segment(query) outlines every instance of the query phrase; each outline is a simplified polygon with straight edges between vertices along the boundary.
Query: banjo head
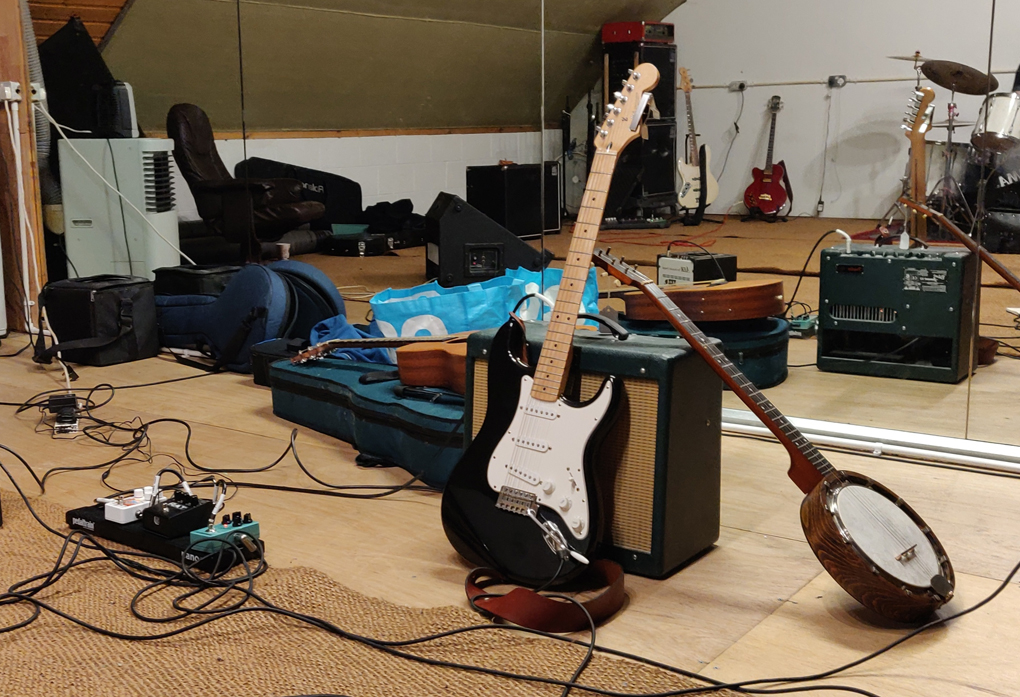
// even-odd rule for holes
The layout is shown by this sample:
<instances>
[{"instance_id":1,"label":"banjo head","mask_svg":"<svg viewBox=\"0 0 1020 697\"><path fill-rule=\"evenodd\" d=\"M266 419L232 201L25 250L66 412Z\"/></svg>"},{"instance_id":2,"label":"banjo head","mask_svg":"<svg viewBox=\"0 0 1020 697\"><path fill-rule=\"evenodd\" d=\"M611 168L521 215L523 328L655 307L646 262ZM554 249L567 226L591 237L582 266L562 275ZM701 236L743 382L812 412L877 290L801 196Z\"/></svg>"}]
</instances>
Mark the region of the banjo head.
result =
<instances>
[{"instance_id":1,"label":"banjo head","mask_svg":"<svg viewBox=\"0 0 1020 697\"><path fill-rule=\"evenodd\" d=\"M864 605L884 616L897 621L912 622L923 618L952 598L954 578L952 567L941 543L916 512L887 488L865 476L850 472L834 472L828 476L805 498L801 512L802 524L811 547L825 568L842 587Z\"/></svg>"}]
</instances>

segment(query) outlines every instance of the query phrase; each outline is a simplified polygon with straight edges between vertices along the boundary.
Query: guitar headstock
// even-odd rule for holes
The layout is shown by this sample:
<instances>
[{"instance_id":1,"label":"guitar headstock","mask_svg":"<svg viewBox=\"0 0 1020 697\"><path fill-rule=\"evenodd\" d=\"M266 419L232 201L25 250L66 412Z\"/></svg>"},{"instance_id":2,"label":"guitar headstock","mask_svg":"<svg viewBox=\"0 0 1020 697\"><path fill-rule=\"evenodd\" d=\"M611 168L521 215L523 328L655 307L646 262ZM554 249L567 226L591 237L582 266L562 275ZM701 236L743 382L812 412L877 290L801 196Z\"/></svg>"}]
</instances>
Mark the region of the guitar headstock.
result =
<instances>
[{"instance_id":1,"label":"guitar headstock","mask_svg":"<svg viewBox=\"0 0 1020 697\"><path fill-rule=\"evenodd\" d=\"M688 71L685 67L680 67L679 70L680 85L683 92L690 94L692 90L692 83L690 79Z\"/></svg>"},{"instance_id":2,"label":"guitar headstock","mask_svg":"<svg viewBox=\"0 0 1020 697\"><path fill-rule=\"evenodd\" d=\"M641 134L641 121L651 96L651 91L659 82L659 73L656 67L649 63L643 63L629 71L629 78L624 81L621 91L614 93L615 103L606 107L606 116L597 133L595 144L596 150L601 153L619 153L629 143Z\"/></svg>"},{"instance_id":3,"label":"guitar headstock","mask_svg":"<svg viewBox=\"0 0 1020 697\"><path fill-rule=\"evenodd\" d=\"M783 105L781 99L780 95L774 95L770 100L768 106L769 111L773 114L777 114L781 109Z\"/></svg>"},{"instance_id":4,"label":"guitar headstock","mask_svg":"<svg viewBox=\"0 0 1020 697\"><path fill-rule=\"evenodd\" d=\"M625 285L640 286L653 283L651 279L639 271L636 266L625 264L623 260L611 254L607 250L595 249L593 253L593 262L612 276Z\"/></svg>"},{"instance_id":5,"label":"guitar headstock","mask_svg":"<svg viewBox=\"0 0 1020 697\"><path fill-rule=\"evenodd\" d=\"M934 110L932 103L935 96L934 92L930 87L924 86L915 90L909 104L909 108L905 115L904 122L901 127L907 131L907 136L912 140L923 140L926 133L931 127Z\"/></svg>"},{"instance_id":6,"label":"guitar headstock","mask_svg":"<svg viewBox=\"0 0 1020 697\"><path fill-rule=\"evenodd\" d=\"M330 342L325 342L309 348L291 357L290 362L294 365L304 364L311 361L323 359L336 348L330 345Z\"/></svg>"}]
</instances>

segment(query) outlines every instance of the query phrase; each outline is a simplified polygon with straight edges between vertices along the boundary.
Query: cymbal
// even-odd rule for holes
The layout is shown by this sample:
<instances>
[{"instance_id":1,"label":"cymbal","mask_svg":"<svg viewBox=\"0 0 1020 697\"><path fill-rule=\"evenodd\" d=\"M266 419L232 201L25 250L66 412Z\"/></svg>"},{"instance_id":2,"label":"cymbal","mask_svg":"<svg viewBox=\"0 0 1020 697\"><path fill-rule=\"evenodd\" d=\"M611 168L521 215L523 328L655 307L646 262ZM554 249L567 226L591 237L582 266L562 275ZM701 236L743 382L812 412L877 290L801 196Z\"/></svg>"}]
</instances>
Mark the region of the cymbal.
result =
<instances>
[{"instance_id":1,"label":"cymbal","mask_svg":"<svg viewBox=\"0 0 1020 697\"><path fill-rule=\"evenodd\" d=\"M975 125L975 122L963 121L958 121L954 120L953 124L952 124L954 128L959 127L971 127ZM950 124L948 121L941 121L943 122L933 123L931 127L934 128L948 128Z\"/></svg>"},{"instance_id":2,"label":"cymbal","mask_svg":"<svg viewBox=\"0 0 1020 697\"><path fill-rule=\"evenodd\" d=\"M976 69L956 62L940 60L927 60L920 66L923 74L936 84L946 89L950 89L962 94L981 95L992 92L998 88L998 80L993 76L989 76Z\"/></svg>"},{"instance_id":3,"label":"cymbal","mask_svg":"<svg viewBox=\"0 0 1020 697\"><path fill-rule=\"evenodd\" d=\"M887 56L887 58L898 60L908 61L912 62L917 61L922 62L926 62L930 60L920 55L919 51L918 53L910 56Z\"/></svg>"}]
</instances>

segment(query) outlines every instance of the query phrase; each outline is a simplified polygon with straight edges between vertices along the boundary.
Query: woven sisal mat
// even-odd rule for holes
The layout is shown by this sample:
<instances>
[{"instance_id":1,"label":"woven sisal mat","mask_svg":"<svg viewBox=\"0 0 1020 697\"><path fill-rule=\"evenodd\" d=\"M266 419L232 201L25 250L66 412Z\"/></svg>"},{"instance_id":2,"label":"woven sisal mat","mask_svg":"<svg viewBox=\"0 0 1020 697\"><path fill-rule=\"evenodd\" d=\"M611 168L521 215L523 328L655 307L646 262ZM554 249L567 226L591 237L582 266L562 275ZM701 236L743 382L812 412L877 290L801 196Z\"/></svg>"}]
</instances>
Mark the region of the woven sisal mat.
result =
<instances>
[{"instance_id":1,"label":"woven sisal mat","mask_svg":"<svg viewBox=\"0 0 1020 697\"><path fill-rule=\"evenodd\" d=\"M172 638L133 642L98 635L46 611L34 624L0 636L0 695L59 695L117 697L123 695L216 695L254 697L265 695L333 694L394 696L451 695L559 695L560 688L421 664L394 656L281 616L250 613L225 618ZM256 581L256 593L284 608L322 617L345 629L367 636L386 639L410 638L479 623L477 615L454 607L419 609L398 606L351 591L312 569L271 569ZM421 656L567 680L583 657L583 648L503 630L471 632L409 649ZM157 624L140 622L127 609L131 598L144 584L103 561L78 567L37 597L61 610L103 628L127 634L157 634L194 620ZM15 582L48 571L54 563L62 541L41 528L13 493L2 491L4 525L0 532L0 586L5 589ZM582 677L582 683L624 692L654 692L696 687L698 682L634 662L597 655ZM31 609L25 604L0 607L0 625L8 626L26 618ZM38 498L33 503L42 518L61 530L62 510ZM165 616L171 612L169 595L157 596L141 604L147 615Z\"/></svg>"}]
</instances>

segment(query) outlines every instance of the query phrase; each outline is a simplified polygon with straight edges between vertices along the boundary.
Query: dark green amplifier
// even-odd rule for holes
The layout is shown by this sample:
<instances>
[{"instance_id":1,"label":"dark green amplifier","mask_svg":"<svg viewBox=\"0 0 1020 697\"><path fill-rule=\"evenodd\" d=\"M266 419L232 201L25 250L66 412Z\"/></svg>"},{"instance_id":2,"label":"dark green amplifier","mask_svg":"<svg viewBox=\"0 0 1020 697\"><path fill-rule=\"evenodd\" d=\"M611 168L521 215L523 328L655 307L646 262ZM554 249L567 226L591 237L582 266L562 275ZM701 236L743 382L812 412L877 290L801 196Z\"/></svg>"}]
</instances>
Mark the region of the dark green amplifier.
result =
<instances>
[{"instance_id":1,"label":"dark green amplifier","mask_svg":"<svg viewBox=\"0 0 1020 697\"><path fill-rule=\"evenodd\" d=\"M594 396L608 374L622 380L624 396L619 414L600 451L597 465L604 482L605 505L611 538L600 555L619 562L626 572L659 578L669 574L716 542L719 534L720 492L721 380L684 340L632 334L625 340L580 329L575 333L574 350L565 396L582 401ZM488 353L495 330L476 332L468 337L467 384L464 432L468 440L478 432L486 413L488 390ZM546 323L526 322L530 364L537 362L547 327Z\"/></svg>"},{"instance_id":2,"label":"dark green amplifier","mask_svg":"<svg viewBox=\"0 0 1020 697\"><path fill-rule=\"evenodd\" d=\"M951 383L959 382L967 375L974 332L974 313L978 298L975 285L979 259L964 248L948 247L903 250L899 248L854 244L849 252L841 245L823 250L821 254L817 367L823 371Z\"/></svg>"}]
</instances>

